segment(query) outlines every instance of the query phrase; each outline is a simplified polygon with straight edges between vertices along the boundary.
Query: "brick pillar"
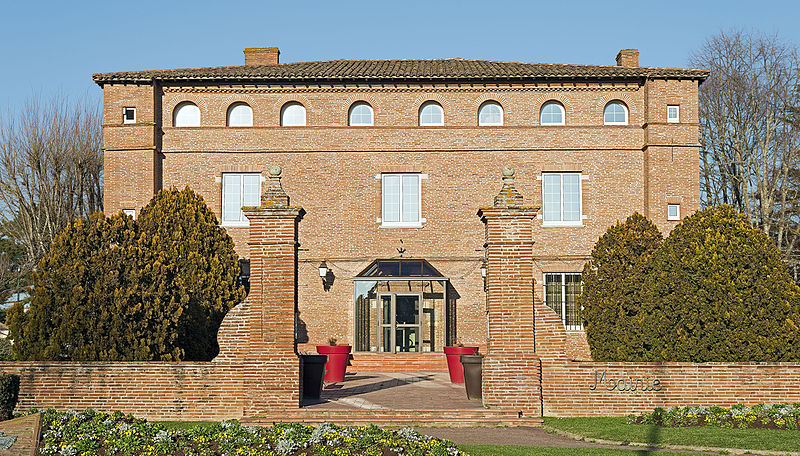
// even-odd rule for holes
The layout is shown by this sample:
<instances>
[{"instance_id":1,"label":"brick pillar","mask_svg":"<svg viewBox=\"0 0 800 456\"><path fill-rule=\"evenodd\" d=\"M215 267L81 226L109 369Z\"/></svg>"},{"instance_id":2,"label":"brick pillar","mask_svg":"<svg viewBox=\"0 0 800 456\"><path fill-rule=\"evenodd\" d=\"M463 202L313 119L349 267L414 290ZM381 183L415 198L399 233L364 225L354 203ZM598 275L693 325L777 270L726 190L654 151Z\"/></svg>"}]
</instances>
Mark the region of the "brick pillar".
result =
<instances>
[{"instance_id":1,"label":"brick pillar","mask_svg":"<svg viewBox=\"0 0 800 456\"><path fill-rule=\"evenodd\" d=\"M303 208L289 205L289 198L283 190L280 181L281 168L274 164L269 170L269 184L263 194L260 206L243 208L249 221L250 289L246 299L227 314L218 333L220 352L214 361L221 362L244 362L250 365L260 365L261 376L254 377L252 394L256 407L285 406L297 406L299 402L299 359L296 352L295 335L295 320L297 297L297 270L298 224L304 214Z\"/></svg>"},{"instance_id":2,"label":"brick pillar","mask_svg":"<svg viewBox=\"0 0 800 456\"><path fill-rule=\"evenodd\" d=\"M478 213L485 225L487 257L487 293L488 351L483 362L483 381L482 390L484 406L509 408L535 416L541 416L540 358L536 355L533 280L533 251L532 222L536 215L539 207L523 206L523 197L514 187L514 170L507 167L503 169L503 188L495 198L493 206L480 209Z\"/></svg>"}]
</instances>

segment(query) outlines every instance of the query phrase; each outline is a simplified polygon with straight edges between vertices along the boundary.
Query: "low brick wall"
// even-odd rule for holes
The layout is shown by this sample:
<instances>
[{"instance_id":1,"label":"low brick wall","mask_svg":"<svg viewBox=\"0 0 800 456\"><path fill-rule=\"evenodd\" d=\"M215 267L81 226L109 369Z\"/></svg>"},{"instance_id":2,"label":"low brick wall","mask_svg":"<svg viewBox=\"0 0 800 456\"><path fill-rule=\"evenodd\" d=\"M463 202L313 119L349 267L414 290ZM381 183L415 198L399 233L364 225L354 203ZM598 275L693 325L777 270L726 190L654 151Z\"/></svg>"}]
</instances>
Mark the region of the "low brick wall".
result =
<instances>
[{"instance_id":1,"label":"low brick wall","mask_svg":"<svg viewBox=\"0 0 800 456\"><path fill-rule=\"evenodd\" d=\"M0 370L21 375L19 400L16 411L21 412L34 408L41 409L49 408L83 410L87 408L105 411L118 410L148 419L219 420L251 416L275 407L297 407L299 403L299 360L294 359L296 364L289 366L284 363L238 363L219 362L197 363L125 362L115 363L85 362L0 362Z\"/></svg>"},{"instance_id":2,"label":"low brick wall","mask_svg":"<svg viewBox=\"0 0 800 456\"><path fill-rule=\"evenodd\" d=\"M568 361L553 359L542 361L542 391L543 413L547 416L600 416L621 415L649 411L656 407L681 406L729 406L740 403L746 404L767 403L800 402L800 364L779 363L771 364L747 363L623 363Z\"/></svg>"}]
</instances>

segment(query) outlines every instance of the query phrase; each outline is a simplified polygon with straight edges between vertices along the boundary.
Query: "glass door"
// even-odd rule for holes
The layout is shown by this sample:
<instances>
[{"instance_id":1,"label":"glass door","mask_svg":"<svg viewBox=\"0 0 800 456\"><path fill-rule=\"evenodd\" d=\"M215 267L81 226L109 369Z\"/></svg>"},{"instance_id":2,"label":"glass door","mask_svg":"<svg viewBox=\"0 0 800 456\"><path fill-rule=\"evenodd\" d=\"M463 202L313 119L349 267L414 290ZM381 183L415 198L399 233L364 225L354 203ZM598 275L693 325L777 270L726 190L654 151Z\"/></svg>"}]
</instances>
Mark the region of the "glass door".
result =
<instances>
[{"instance_id":1,"label":"glass door","mask_svg":"<svg viewBox=\"0 0 800 456\"><path fill-rule=\"evenodd\" d=\"M417 293L412 294L404 293L388 293L379 295L380 311L381 318L379 332L381 339L379 346L381 352L388 353L411 352L421 352L421 315L422 311L421 294Z\"/></svg>"}]
</instances>

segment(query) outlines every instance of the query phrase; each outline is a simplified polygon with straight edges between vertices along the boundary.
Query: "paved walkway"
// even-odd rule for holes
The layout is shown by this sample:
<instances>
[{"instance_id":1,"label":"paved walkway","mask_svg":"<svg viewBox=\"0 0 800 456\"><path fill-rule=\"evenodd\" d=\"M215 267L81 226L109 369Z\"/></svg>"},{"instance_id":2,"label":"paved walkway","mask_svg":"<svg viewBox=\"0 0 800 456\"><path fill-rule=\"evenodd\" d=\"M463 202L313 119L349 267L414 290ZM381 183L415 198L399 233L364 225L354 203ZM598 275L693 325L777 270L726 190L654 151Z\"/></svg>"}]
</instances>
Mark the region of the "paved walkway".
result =
<instances>
[{"instance_id":1,"label":"paved walkway","mask_svg":"<svg viewBox=\"0 0 800 456\"><path fill-rule=\"evenodd\" d=\"M414 409L437 410L460 409L482 409L480 401L467 399L464 384L452 384L447 373L375 373L365 374L351 373L345 376L344 382L325 384L320 400L305 401L304 405L311 409L321 408L332 409L346 409L350 408L369 409Z\"/></svg>"},{"instance_id":2,"label":"paved walkway","mask_svg":"<svg viewBox=\"0 0 800 456\"><path fill-rule=\"evenodd\" d=\"M39 432L40 414L36 414L1 422L0 423L0 432L8 436L13 436L17 437L16 441L12 444L10 448L5 450L0 450L0 456L31 456L35 454L36 438Z\"/></svg>"},{"instance_id":3,"label":"paved walkway","mask_svg":"<svg viewBox=\"0 0 800 456\"><path fill-rule=\"evenodd\" d=\"M434 437L446 439L460 445L511 445L524 446L547 447L576 448L576 454L580 454L579 448L595 448L629 450L634 450L640 452L637 454L647 454L651 452L670 453L719 454L715 452L692 452L694 451L635 447L620 445L609 445L571 439L556 434L552 434L541 428L523 427L484 427L480 428L414 428L420 433Z\"/></svg>"}]
</instances>

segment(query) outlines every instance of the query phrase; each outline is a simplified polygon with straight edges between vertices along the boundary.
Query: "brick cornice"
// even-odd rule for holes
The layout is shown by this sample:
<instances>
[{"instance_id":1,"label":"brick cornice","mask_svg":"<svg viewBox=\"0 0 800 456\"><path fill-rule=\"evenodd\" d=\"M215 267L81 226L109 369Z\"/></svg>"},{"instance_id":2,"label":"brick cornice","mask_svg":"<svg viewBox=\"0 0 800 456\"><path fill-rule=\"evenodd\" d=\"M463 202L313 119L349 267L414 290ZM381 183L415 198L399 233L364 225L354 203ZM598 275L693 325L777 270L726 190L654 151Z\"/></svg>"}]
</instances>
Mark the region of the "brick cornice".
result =
<instances>
[{"instance_id":1,"label":"brick cornice","mask_svg":"<svg viewBox=\"0 0 800 456\"><path fill-rule=\"evenodd\" d=\"M473 92L486 93L509 92L537 92L546 91L550 92L565 91L638 91L641 86L637 84L621 85L589 85L573 84L557 85L553 84L541 85L530 84L530 85L506 87L488 86L458 86L448 87L426 86L403 86L327 87L322 86L314 87L182 87L163 87L163 93L237 93L241 94L278 93L344 93L359 92L388 93L411 92Z\"/></svg>"}]
</instances>

